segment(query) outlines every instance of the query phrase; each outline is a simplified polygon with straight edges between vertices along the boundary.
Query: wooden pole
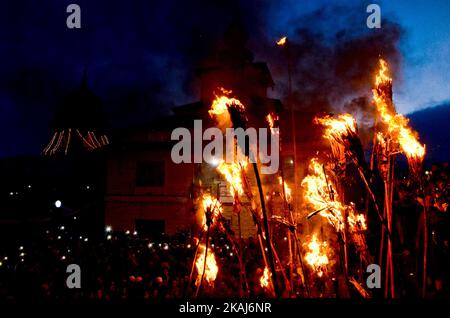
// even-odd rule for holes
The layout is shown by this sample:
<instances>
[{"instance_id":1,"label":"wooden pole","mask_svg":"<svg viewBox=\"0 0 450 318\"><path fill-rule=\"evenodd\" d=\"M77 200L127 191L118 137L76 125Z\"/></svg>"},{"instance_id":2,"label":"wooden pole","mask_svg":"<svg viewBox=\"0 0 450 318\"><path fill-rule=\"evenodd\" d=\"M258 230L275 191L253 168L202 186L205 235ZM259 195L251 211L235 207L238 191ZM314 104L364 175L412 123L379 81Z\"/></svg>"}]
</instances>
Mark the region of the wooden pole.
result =
<instances>
[{"instance_id":1,"label":"wooden pole","mask_svg":"<svg viewBox=\"0 0 450 318\"><path fill-rule=\"evenodd\" d=\"M265 204L264 195L261 182L259 173L256 161L252 163L256 179L259 192L263 221L265 236L266 244L268 252L268 259L272 274L272 281L276 297L279 298L280 296L280 292L277 280L276 272L273 253L271 248L272 244L271 244L268 220Z\"/></svg>"},{"instance_id":2,"label":"wooden pole","mask_svg":"<svg viewBox=\"0 0 450 318\"><path fill-rule=\"evenodd\" d=\"M393 155L392 159L390 167L391 167L390 180L390 203L389 207L390 207L391 228L388 233L392 233L393 224L393 201L394 185L395 163L394 159L396 158ZM392 241L389 236L389 244L391 245L390 252L390 276L391 278L390 283L391 293L391 297L394 298L396 297L395 292L395 277L394 273L393 256L393 246Z\"/></svg>"},{"instance_id":3,"label":"wooden pole","mask_svg":"<svg viewBox=\"0 0 450 318\"><path fill-rule=\"evenodd\" d=\"M427 265L428 243L428 234L427 205L427 200L424 194L424 199L423 220L423 230L424 235L423 258L423 268L422 289L422 297L425 298L427 294Z\"/></svg>"},{"instance_id":4,"label":"wooden pole","mask_svg":"<svg viewBox=\"0 0 450 318\"><path fill-rule=\"evenodd\" d=\"M293 146L294 168L294 178L293 197L293 201L292 201L295 211L298 212L297 191L297 187L298 183L297 181L298 165L297 156L296 133L296 125L295 118L294 109L292 101L292 67L291 62L290 43L288 39L286 39L287 68L288 74L288 99L287 97L288 108L290 111L291 118L292 140Z\"/></svg>"},{"instance_id":5,"label":"wooden pole","mask_svg":"<svg viewBox=\"0 0 450 318\"><path fill-rule=\"evenodd\" d=\"M385 199L386 215L388 226L388 231L392 234L392 221L393 223L392 212L393 186L394 178L394 158L391 154L388 159L387 168L387 174L385 178L384 184L385 190ZM395 298L395 287L393 262L392 241L390 238L387 242L387 252L385 278L385 290L384 295L386 299L389 295L389 291L392 298Z\"/></svg>"},{"instance_id":6,"label":"wooden pole","mask_svg":"<svg viewBox=\"0 0 450 318\"><path fill-rule=\"evenodd\" d=\"M208 247L209 241L209 233L210 227L208 223L207 225L206 239L205 246L205 252L204 261L204 265L202 273L201 279L197 288L194 298L197 298L203 282L204 276L206 270L207 258Z\"/></svg>"},{"instance_id":7,"label":"wooden pole","mask_svg":"<svg viewBox=\"0 0 450 318\"><path fill-rule=\"evenodd\" d=\"M200 236L199 240L196 246L194 257L193 261L189 278L189 284L191 284L192 280L193 272L195 267L196 261L197 256L200 243L203 236L203 231Z\"/></svg>"},{"instance_id":8,"label":"wooden pole","mask_svg":"<svg viewBox=\"0 0 450 318\"><path fill-rule=\"evenodd\" d=\"M238 225L239 245L239 257L242 261L243 256L243 245L241 227L241 211L238 211ZM243 271L242 265L243 265L241 260L239 263L240 267L239 284L240 286L239 291L241 299L243 296L243 287L242 289L243 283L243 279L242 275Z\"/></svg>"}]
</instances>

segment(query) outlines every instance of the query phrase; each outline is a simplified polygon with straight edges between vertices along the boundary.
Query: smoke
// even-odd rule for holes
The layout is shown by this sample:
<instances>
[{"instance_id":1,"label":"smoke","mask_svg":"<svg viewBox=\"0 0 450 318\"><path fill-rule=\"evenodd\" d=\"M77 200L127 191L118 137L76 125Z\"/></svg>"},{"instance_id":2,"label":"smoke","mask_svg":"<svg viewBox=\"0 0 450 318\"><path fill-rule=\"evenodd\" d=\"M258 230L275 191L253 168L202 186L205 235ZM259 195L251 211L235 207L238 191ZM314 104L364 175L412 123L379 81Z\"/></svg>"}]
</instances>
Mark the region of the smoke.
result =
<instances>
[{"instance_id":1,"label":"smoke","mask_svg":"<svg viewBox=\"0 0 450 318\"><path fill-rule=\"evenodd\" d=\"M277 37L287 31L291 45L294 105L298 109L337 111L351 105L366 116L369 103L350 103L353 99L369 95L371 78L379 54L397 67L399 60L397 45L401 32L398 26L383 20L382 30L370 30L365 27L366 12L363 6L353 4L339 7L327 5L306 14L300 10L292 10L290 6L302 7L295 1L242 0L142 1L129 2L100 0L95 2L83 0L77 2L82 10L82 30L70 30L65 27L66 7L71 1L35 3L27 0L18 0L1 12L0 36L6 40L5 50L0 52L5 67L0 76L0 96L4 106L2 127L13 135L19 134L18 125L8 119L14 116L34 133L32 142L27 137L13 142L14 148L0 142L0 147L13 149L9 153L38 153L49 137L48 124L61 97L79 86L84 68L88 70L88 83L93 92L101 98L112 127L132 125L137 122L150 121L157 114L168 113L173 106L198 100L199 84L196 80L196 69L223 45L223 35L232 21L239 19L248 31L248 48L255 54L255 60L267 62L276 84L274 96L285 100L287 84L285 56L274 43ZM37 74L32 78L26 74Z\"/></svg>"},{"instance_id":2,"label":"smoke","mask_svg":"<svg viewBox=\"0 0 450 318\"><path fill-rule=\"evenodd\" d=\"M306 17L302 25L306 25L309 27L299 27L292 38L290 50L292 67L294 103L296 108L314 111L341 112L346 111L364 117L372 117L373 113L370 103L371 88L378 65L378 61L381 56L390 63L394 77L398 71L400 63L400 56L398 44L402 32L399 26L384 19L382 29L368 29L365 24L365 16L361 8L355 7L343 9L342 7L330 8L329 6L318 10ZM338 14L339 18L345 20L345 24L335 28L332 21ZM326 29L322 28L323 21L331 21Z\"/></svg>"},{"instance_id":3,"label":"smoke","mask_svg":"<svg viewBox=\"0 0 450 318\"><path fill-rule=\"evenodd\" d=\"M373 124L374 112L375 108L371 101L372 95L371 91L380 56L388 61L394 81L394 90L398 79L397 75L401 66L401 55L399 49L399 44L403 31L399 25L383 17L381 29L369 29L366 25L367 14L363 4L345 5L326 5L309 13L292 18L286 25L294 30L288 35L289 45L289 54L280 52L280 48L269 42L270 39L260 39L265 42L261 46L272 70L277 84L275 95L280 96L286 104L288 82L286 75L289 61L292 74L292 97L291 101L295 109L311 112L324 112L335 113L348 112L357 118L363 143L368 141L370 128Z\"/></svg>"},{"instance_id":4,"label":"smoke","mask_svg":"<svg viewBox=\"0 0 450 318\"><path fill-rule=\"evenodd\" d=\"M222 43L224 32L232 20L238 18L247 30L248 36L247 47L255 54L255 60L267 62L275 82L275 89L272 93L273 97L281 99L286 105L288 92L287 67L290 62L292 74L292 103L296 109L313 112L350 113L358 119L362 135L371 127L375 108L371 103L371 88L378 65L380 56L389 62L394 81L398 80L401 63L399 44L403 31L399 25L390 21L384 15L381 29L369 29L366 24L367 15L365 3L342 5L332 5L325 3L317 9L307 12L292 9L290 1L275 3L268 1L221 1L214 4L200 5L202 20L194 22L194 30L203 30L201 40L194 37L185 42L192 45L183 48L186 58L185 94L195 96L198 84L195 80L195 67L211 57ZM286 50L275 45L275 41L282 35L287 35L289 43L289 57ZM191 2L184 10L198 13L196 4L203 4L203 1L195 1L193 6ZM282 23L273 18L282 15L286 21ZM185 24L180 26L186 28Z\"/></svg>"}]
</instances>

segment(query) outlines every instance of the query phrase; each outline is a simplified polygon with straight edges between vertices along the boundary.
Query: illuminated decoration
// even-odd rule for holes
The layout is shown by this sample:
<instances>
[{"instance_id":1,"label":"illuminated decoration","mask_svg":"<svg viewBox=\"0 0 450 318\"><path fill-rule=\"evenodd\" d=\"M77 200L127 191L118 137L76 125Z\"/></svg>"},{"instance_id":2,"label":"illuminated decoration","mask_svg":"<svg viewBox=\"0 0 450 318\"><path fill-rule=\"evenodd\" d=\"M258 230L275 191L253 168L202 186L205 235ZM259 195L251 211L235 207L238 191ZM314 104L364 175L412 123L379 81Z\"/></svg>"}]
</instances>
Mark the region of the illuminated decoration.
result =
<instances>
[{"instance_id":1,"label":"illuminated decoration","mask_svg":"<svg viewBox=\"0 0 450 318\"><path fill-rule=\"evenodd\" d=\"M100 99L96 96L88 89L87 84L86 71L83 76L82 84L80 88L67 96L60 107L56 110L55 118L51 124L54 132L48 144L43 150L43 155L55 155L59 153L67 154L76 150L84 150L91 151L108 145L110 142L106 134L102 133L102 128L104 125Z\"/></svg>"},{"instance_id":2,"label":"illuminated decoration","mask_svg":"<svg viewBox=\"0 0 450 318\"><path fill-rule=\"evenodd\" d=\"M109 144L109 138L105 135L101 135L98 139L93 131L87 131L85 134L81 133L79 129L75 129L76 136L74 136L71 128L68 129L56 132L54 134L48 145L44 148L43 153L46 155L53 155L60 151L64 151L64 154L68 154L69 149L71 144L71 140L78 137L82 142L83 145L86 150L94 150L101 147L105 146Z\"/></svg>"}]
</instances>

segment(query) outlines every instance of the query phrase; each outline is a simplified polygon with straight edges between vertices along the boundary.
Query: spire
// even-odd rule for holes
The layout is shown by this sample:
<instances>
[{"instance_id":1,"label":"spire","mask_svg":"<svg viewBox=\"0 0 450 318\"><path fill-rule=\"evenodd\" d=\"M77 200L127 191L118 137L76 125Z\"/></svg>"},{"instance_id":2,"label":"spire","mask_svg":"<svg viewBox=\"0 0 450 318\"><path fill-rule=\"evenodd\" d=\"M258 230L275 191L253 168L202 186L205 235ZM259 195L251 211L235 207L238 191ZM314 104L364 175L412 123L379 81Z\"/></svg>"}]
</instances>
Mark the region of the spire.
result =
<instances>
[{"instance_id":1,"label":"spire","mask_svg":"<svg viewBox=\"0 0 450 318\"><path fill-rule=\"evenodd\" d=\"M247 42L248 38L248 34L244 25L239 15L236 15L231 23L225 32L224 37L224 42L225 46L221 52L219 53L219 57L222 62L233 65L238 65L248 63L253 61L254 57L253 53L248 49L246 47Z\"/></svg>"}]
</instances>

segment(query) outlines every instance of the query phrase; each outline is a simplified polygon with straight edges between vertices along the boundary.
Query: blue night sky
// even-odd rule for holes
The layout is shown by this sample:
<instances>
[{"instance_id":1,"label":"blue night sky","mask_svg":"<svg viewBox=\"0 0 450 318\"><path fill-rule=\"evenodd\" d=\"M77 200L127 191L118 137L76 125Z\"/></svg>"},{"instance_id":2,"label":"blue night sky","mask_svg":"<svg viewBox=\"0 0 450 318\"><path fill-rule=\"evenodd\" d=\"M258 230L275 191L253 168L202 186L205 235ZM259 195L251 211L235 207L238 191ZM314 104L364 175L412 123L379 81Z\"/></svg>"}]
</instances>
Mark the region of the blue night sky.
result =
<instances>
[{"instance_id":1,"label":"blue night sky","mask_svg":"<svg viewBox=\"0 0 450 318\"><path fill-rule=\"evenodd\" d=\"M281 35L287 34L294 44L304 39L298 30L304 28L321 35L321 44L328 48L337 45L337 30L343 31L346 39L364 37L371 33L365 26L367 3L379 3L382 11L382 28L386 20L398 26L399 38L389 45L393 57L399 56L395 88L395 101L399 112L406 113L450 101L450 0L336 1L281 0L215 1L200 0L184 1L167 0L163 1L61 0L7 0L0 3L0 157L40 153L51 135L48 125L61 98L79 85L84 67L88 70L89 86L102 100L112 127L122 127L150 118L156 113L166 113L172 106L196 100L197 91L193 77L194 69L216 45L237 10L250 35L248 46L255 54L256 59L266 61L271 69L278 88L273 95L282 99L285 76L273 43ZM66 26L66 6L71 3L80 4L82 12L82 30L69 30ZM299 74L299 82L305 82ZM304 59L310 57L303 52Z\"/></svg>"},{"instance_id":2,"label":"blue night sky","mask_svg":"<svg viewBox=\"0 0 450 318\"><path fill-rule=\"evenodd\" d=\"M403 113L407 113L439 104L450 99L450 0L435 0L431 1L421 0L388 0L384 1L360 1L361 5L351 6L359 9L364 20L368 14L364 14L364 8L370 3L380 4L382 19L386 18L399 24L404 32L400 40L399 47L403 59L395 94L395 99L398 111ZM290 0L284 1L274 10L270 14L269 22L272 26L273 35L293 32L291 24L297 17L305 15L331 3L345 6L351 3L358 3L358 1L331 1L323 0L305 1ZM331 29L338 24L343 25L347 23L344 17L337 16L334 21L329 20L323 21L322 27Z\"/></svg>"}]
</instances>

